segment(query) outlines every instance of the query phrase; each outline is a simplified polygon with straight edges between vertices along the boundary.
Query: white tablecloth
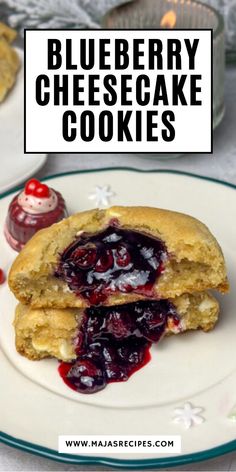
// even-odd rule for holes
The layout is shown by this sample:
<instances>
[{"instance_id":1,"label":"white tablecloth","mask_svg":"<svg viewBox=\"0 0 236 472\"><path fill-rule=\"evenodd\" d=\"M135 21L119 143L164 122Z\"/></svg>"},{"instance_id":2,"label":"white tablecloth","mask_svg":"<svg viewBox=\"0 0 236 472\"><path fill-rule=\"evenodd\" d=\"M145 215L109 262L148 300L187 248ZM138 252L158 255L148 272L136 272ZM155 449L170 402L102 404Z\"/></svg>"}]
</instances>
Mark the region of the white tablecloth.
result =
<instances>
[{"instance_id":1,"label":"white tablecloth","mask_svg":"<svg viewBox=\"0 0 236 472\"><path fill-rule=\"evenodd\" d=\"M213 155L185 155L174 160L160 160L143 156L133 155L51 155L48 159L45 165L38 174L39 178L52 174L71 170L119 166L126 166L144 169L175 169L195 173L228 181L236 184L236 67L227 68L226 77L226 111L224 119L214 134L214 151ZM4 445L0 445L0 471L60 471L85 470L83 466L70 466L47 460L8 447ZM170 470L209 471L236 471L236 452L212 460ZM103 468L91 467L86 470L109 470ZM234 220L231 224L235 224Z\"/></svg>"}]
</instances>

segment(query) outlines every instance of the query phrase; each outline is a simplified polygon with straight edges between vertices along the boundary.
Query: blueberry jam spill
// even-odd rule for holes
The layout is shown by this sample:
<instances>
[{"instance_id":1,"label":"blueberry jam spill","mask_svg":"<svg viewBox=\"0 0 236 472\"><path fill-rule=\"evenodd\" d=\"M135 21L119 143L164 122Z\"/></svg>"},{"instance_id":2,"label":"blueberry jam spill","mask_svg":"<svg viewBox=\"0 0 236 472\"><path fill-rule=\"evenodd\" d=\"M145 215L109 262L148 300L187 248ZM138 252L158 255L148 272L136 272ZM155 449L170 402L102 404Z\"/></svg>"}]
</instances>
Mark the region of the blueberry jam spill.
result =
<instances>
[{"instance_id":1,"label":"blueberry jam spill","mask_svg":"<svg viewBox=\"0 0 236 472\"><path fill-rule=\"evenodd\" d=\"M77 294L88 300L91 305L98 305L103 303L110 294L118 291L123 293L134 292L152 297L153 286L156 280L164 270L164 263L167 258L167 250L164 244L160 239L154 238L146 234L135 231L127 230L112 226L110 226L103 231L94 235L90 235L85 233L79 236L69 247L64 250L58 267L54 275L68 284L69 288Z\"/></svg>"},{"instance_id":2,"label":"blueberry jam spill","mask_svg":"<svg viewBox=\"0 0 236 472\"><path fill-rule=\"evenodd\" d=\"M148 363L151 357L149 351L152 343L158 342L164 336L169 319L176 328L180 321L173 304L167 300L155 301L148 300L111 307L92 307L85 310L79 333L75 340L77 359L71 363L61 362L59 372L65 383L74 390L83 393L94 393L105 388L108 383L127 380L136 371Z\"/></svg>"}]
</instances>

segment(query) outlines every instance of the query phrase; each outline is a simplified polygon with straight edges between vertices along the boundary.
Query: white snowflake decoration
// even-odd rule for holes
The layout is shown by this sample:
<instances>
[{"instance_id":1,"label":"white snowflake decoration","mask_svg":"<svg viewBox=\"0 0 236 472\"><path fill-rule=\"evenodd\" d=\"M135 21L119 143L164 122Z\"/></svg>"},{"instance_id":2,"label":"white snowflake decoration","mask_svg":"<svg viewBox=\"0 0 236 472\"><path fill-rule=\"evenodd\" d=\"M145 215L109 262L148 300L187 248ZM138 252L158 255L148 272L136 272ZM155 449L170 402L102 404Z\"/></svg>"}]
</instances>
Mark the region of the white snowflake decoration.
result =
<instances>
[{"instance_id":1,"label":"white snowflake decoration","mask_svg":"<svg viewBox=\"0 0 236 472\"><path fill-rule=\"evenodd\" d=\"M188 429L193 426L202 424L205 420L201 415L198 415L203 412L203 408L199 407L195 407L188 402L184 404L182 408L176 408L174 411L175 415L173 419L173 422L179 424L183 424L186 429Z\"/></svg>"},{"instance_id":2,"label":"white snowflake decoration","mask_svg":"<svg viewBox=\"0 0 236 472\"><path fill-rule=\"evenodd\" d=\"M236 405L234 405L234 406L229 413L228 417L232 422L236 422Z\"/></svg>"},{"instance_id":3,"label":"white snowflake decoration","mask_svg":"<svg viewBox=\"0 0 236 472\"><path fill-rule=\"evenodd\" d=\"M103 206L107 207L110 203L110 199L116 194L110 189L110 186L106 185L102 186L96 186L95 189L94 193L90 194L88 198L91 200L94 200L97 207L101 207Z\"/></svg>"}]
</instances>

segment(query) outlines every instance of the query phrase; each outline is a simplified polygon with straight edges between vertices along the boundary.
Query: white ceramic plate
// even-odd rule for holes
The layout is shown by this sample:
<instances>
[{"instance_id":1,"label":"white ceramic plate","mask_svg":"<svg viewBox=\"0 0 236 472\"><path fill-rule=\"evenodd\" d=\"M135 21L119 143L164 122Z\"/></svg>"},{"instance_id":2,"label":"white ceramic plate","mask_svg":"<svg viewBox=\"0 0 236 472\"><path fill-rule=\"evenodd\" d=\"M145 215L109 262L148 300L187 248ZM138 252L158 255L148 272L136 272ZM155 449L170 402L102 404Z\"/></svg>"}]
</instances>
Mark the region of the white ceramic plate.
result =
<instances>
[{"instance_id":1,"label":"white ceramic plate","mask_svg":"<svg viewBox=\"0 0 236 472\"><path fill-rule=\"evenodd\" d=\"M1 327L0 331L1 355L0 389L1 393L0 413L2 433L1 438L4 442L54 459L77 463L102 463L126 468L163 467L209 458L236 448L236 425L230 416L236 405L236 346L235 342L236 324L236 293L233 289L231 294L221 298L221 318L216 328L210 333L196 332L169 338L152 349L152 359L150 363L131 377L128 382L110 384L104 391L88 396L76 393L66 386L57 373L57 360L30 362L15 352L12 324L15 301L6 284L0 287ZM110 197L110 204L143 205L158 206L191 214L206 223L221 244L226 257L232 288L236 283L236 228L232 220L236 210L236 192L234 186L203 178L169 171L145 172L123 169L82 172L53 177L48 183L63 193L71 212L92 208L94 203L87 197L93 193L96 186L109 186L114 195ZM179 434L182 438L182 455L169 455L133 454L111 455L105 458L65 455L56 453L58 434ZM174 408L183 408L187 401L193 406L202 408L203 423L194 425L187 431L182 424L173 423ZM0 266L7 270L16 254L8 247L1 233L0 238L1 249ZM2 228L9 203L12 197L12 193L0 200L0 227Z\"/></svg>"},{"instance_id":2,"label":"white ceramic plate","mask_svg":"<svg viewBox=\"0 0 236 472\"><path fill-rule=\"evenodd\" d=\"M24 155L23 143L24 129L24 99L23 94L24 74L23 53L20 49L16 49L21 59L21 68L18 75L16 84L10 92L6 99L0 105L0 154L1 162L0 185L0 192L6 191L27 179L36 172L37 172L44 163L46 159L46 154L30 154Z\"/></svg>"}]
</instances>

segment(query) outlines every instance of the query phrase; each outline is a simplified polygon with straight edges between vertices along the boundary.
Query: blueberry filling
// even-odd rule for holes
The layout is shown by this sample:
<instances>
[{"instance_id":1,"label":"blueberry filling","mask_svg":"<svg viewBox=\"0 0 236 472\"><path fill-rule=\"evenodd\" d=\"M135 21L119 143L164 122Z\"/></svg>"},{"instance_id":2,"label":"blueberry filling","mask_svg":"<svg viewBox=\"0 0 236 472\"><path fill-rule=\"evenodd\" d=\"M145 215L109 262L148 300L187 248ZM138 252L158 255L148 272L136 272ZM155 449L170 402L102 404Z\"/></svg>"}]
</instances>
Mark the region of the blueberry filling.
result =
<instances>
[{"instance_id":1,"label":"blueberry filling","mask_svg":"<svg viewBox=\"0 0 236 472\"><path fill-rule=\"evenodd\" d=\"M135 231L127 230L112 226L110 226L103 231L94 235L83 234L79 237L62 253L59 265L55 273L55 276L67 282L69 288L77 294L88 300L91 305L98 305L104 302L111 293L118 292L128 293L129 292L134 292L152 297L153 286L156 280L164 270L164 263L167 258L167 250L164 244L160 239L154 238L146 234Z\"/></svg>"},{"instance_id":2,"label":"blueberry filling","mask_svg":"<svg viewBox=\"0 0 236 472\"><path fill-rule=\"evenodd\" d=\"M85 310L81 327L78 335L75 340L77 359L71 363L62 362L59 367L60 374L67 385L81 393L93 393L105 388L109 382L125 381L136 371L146 364L151 358L149 350L152 343L158 342L165 333L169 318L177 327L179 323L179 318L173 304L167 300L155 301L146 300L112 307L92 307Z\"/></svg>"}]
</instances>

